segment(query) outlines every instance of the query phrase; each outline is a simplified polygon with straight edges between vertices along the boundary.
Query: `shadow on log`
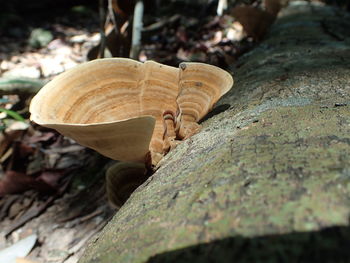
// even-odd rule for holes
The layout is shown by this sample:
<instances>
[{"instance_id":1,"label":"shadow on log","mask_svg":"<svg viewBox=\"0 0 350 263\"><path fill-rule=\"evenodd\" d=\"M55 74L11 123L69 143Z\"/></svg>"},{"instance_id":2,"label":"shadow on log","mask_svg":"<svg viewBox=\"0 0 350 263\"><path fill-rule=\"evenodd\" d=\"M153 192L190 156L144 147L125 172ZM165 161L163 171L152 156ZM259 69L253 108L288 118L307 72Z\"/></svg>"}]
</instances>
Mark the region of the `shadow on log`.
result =
<instances>
[{"instance_id":1,"label":"shadow on log","mask_svg":"<svg viewBox=\"0 0 350 263\"><path fill-rule=\"evenodd\" d=\"M251 238L246 238L238 236L215 241L205 244L201 244L160 254L150 258L146 263L195 263L224 262L238 262L242 263L247 262L318 262L348 262L350 255L350 227L333 227L324 229L320 231L304 232L299 232L281 235L269 235Z\"/></svg>"}]
</instances>

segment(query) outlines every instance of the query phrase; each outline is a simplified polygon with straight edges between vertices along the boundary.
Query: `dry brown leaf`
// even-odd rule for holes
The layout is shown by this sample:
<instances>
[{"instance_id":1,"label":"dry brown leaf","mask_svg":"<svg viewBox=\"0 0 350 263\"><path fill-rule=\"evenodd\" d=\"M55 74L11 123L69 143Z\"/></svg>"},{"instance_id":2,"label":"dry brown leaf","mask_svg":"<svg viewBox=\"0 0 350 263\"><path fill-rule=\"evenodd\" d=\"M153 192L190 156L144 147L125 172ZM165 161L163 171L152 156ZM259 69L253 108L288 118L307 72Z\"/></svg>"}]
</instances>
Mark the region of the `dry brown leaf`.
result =
<instances>
[{"instance_id":1,"label":"dry brown leaf","mask_svg":"<svg viewBox=\"0 0 350 263\"><path fill-rule=\"evenodd\" d=\"M35 131L33 135L27 138L26 139L26 143L32 144L40 142L46 142L52 139L53 139L56 134L57 133L51 132L45 132Z\"/></svg>"},{"instance_id":2,"label":"dry brown leaf","mask_svg":"<svg viewBox=\"0 0 350 263\"><path fill-rule=\"evenodd\" d=\"M2 156L7 150L10 145L17 139L21 137L24 131L22 130L13 130L7 133L0 133L0 156Z\"/></svg>"},{"instance_id":3,"label":"dry brown leaf","mask_svg":"<svg viewBox=\"0 0 350 263\"><path fill-rule=\"evenodd\" d=\"M235 19L242 24L244 29L248 36L254 37L253 39L258 41L262 39L271 25L274 21L276 17L269 13L260 9L248 6L239 6L232 9L231 13L235 18Z\"/></svg>"},{"instance_id":4,"label":"dry brown leaf","mask_svg":"<svg viewBox=\"0 0 350 263\"><path fill-rule=\"evenodd\" d=\"M47 184L53 188L59 187L59 183L60 179L66 174L61 170L49 170L41 173L37 179L36 177L36 181L41 181Z\"/></svg>"},{"instance_id":5,"label":"dry brown leaf","mask_svg":"<svg viewBox=\"0 0 350 263\"><path fill-rule=\"evenodd\" d=\"M17 171L10 170L6 171L5 175L0 182L0 196L3 196L9 194L19 193L29 189L34 189L38 191L43 193L54 192L54 188L46 182L53 183L53 179L49 179L49 177L43 178L39 178L37 179L33 177Z\"/></svg>"}]
</instances>

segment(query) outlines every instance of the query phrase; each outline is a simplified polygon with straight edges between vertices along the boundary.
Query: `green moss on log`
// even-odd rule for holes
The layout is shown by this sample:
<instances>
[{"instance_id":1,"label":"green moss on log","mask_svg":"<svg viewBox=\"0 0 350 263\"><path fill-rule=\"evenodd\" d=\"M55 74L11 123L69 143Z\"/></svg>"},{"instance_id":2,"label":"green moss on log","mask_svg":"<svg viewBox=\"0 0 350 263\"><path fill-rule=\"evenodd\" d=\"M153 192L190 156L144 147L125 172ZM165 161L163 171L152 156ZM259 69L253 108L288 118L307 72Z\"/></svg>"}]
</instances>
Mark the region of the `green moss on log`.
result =
<instances>
[{"instance_id":1,"label":"green moss on log","mask_svg":"<svg viewBox=\"0 0 350 263\"><path fill-rule=\"evenodd\" d=\"M182 143L162 160L162 166L155 174L133 193L131 197L97 238L91 242L79 263L108 262L258 262L309 262L349 260L350 254L348 247L350 240L349 218L350 206L350 61L349 37L344 35L343 43L326 31L325 25L344 18L333 9L305 4L301 10L298 6L290 7L277 20L268 37L261 45L242 58L234 72L236 83L234 87L220 103L232 105L229 109L205 121L201 132ZM302 35L297 34L299 27L305 22ZM282 41L284 34L288 34L287 43ZM317 41L311 42L313 35Z\"/></svg>"},{"instance_id":2,"label":"green moss on log","mask_svg":"<svg viewBox=\"0 0 350 263\"><path fill-rule=\"evenodd\" d=\"M289 106L258 110L265 107L259 106L255 115L251 114L255 110L248 110L239 118L227 118L230 111L215 119L221 126L212 124L168 156L165 165L145 184L134 193L127 203L103 232L95 249L87 252L89 260L84 262L109 262L113 259L119 262L146 262L150 257L163 252L230 237L251 237L300 231L314 231L325 227L348 224L350 191L350 106L334 107L325 107L320 105Z\"/></svg>"}]
</instances>

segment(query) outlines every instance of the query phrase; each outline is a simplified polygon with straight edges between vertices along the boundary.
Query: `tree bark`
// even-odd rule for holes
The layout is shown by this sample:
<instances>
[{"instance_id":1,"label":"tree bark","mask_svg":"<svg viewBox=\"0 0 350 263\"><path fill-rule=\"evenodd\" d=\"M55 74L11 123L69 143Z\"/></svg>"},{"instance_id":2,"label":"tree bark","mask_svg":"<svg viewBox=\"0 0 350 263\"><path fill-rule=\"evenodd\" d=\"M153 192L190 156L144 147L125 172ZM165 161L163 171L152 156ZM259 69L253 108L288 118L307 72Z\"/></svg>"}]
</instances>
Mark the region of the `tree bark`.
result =
<instances>
[{"instance_id":1,"label":"tree bark","mask_svg":"<svg viewBox=\"0 0 350 263\"><path fill-rule=\"evenodd\" d=\"M333 8L298 1L294 2L282 11L264 41L256 48L242 57L231 69L236 82L232 90L220 101L220 105L229 104L229 108L204 121L201 132L187 140L173 150L163 159L161 168L135 192L98 237L91 242L80 262L249 262L268 259L272 262L314 262L350 258L348 246L350 239L349 217L350 207L350 35L349 15Z\"/></svg>"}]
</instances>

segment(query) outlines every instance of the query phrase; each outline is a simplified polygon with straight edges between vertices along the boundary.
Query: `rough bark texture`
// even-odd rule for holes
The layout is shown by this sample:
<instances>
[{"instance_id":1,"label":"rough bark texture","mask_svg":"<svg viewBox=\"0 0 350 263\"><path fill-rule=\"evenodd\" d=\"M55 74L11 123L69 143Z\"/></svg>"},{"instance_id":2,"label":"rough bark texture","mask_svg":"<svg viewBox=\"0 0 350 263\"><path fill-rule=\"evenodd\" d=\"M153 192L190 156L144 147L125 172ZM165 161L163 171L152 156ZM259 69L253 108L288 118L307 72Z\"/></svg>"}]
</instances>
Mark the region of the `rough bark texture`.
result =
<instances>
[{"instance_id":1,"label":"rough bark texture","mask_svg":"<svg viewBox=\"0 0 350 263\"><path fill-rule=\"evenodd\" d=\"M236 82L234 87L220 103L232 106L205 121L201 132L183 143L165 157L159 170L136 191L97 238L91 242L79 263L107 262L255 262L268 259L272 262L304 262L335 261L350 256L348 246L350 242L349 216L350 208L350 78L350 21L347 15L331 8L294 2L282 12L265 40L251 52L245 55L232 71Z\"/></svg>"}]
</instances>

